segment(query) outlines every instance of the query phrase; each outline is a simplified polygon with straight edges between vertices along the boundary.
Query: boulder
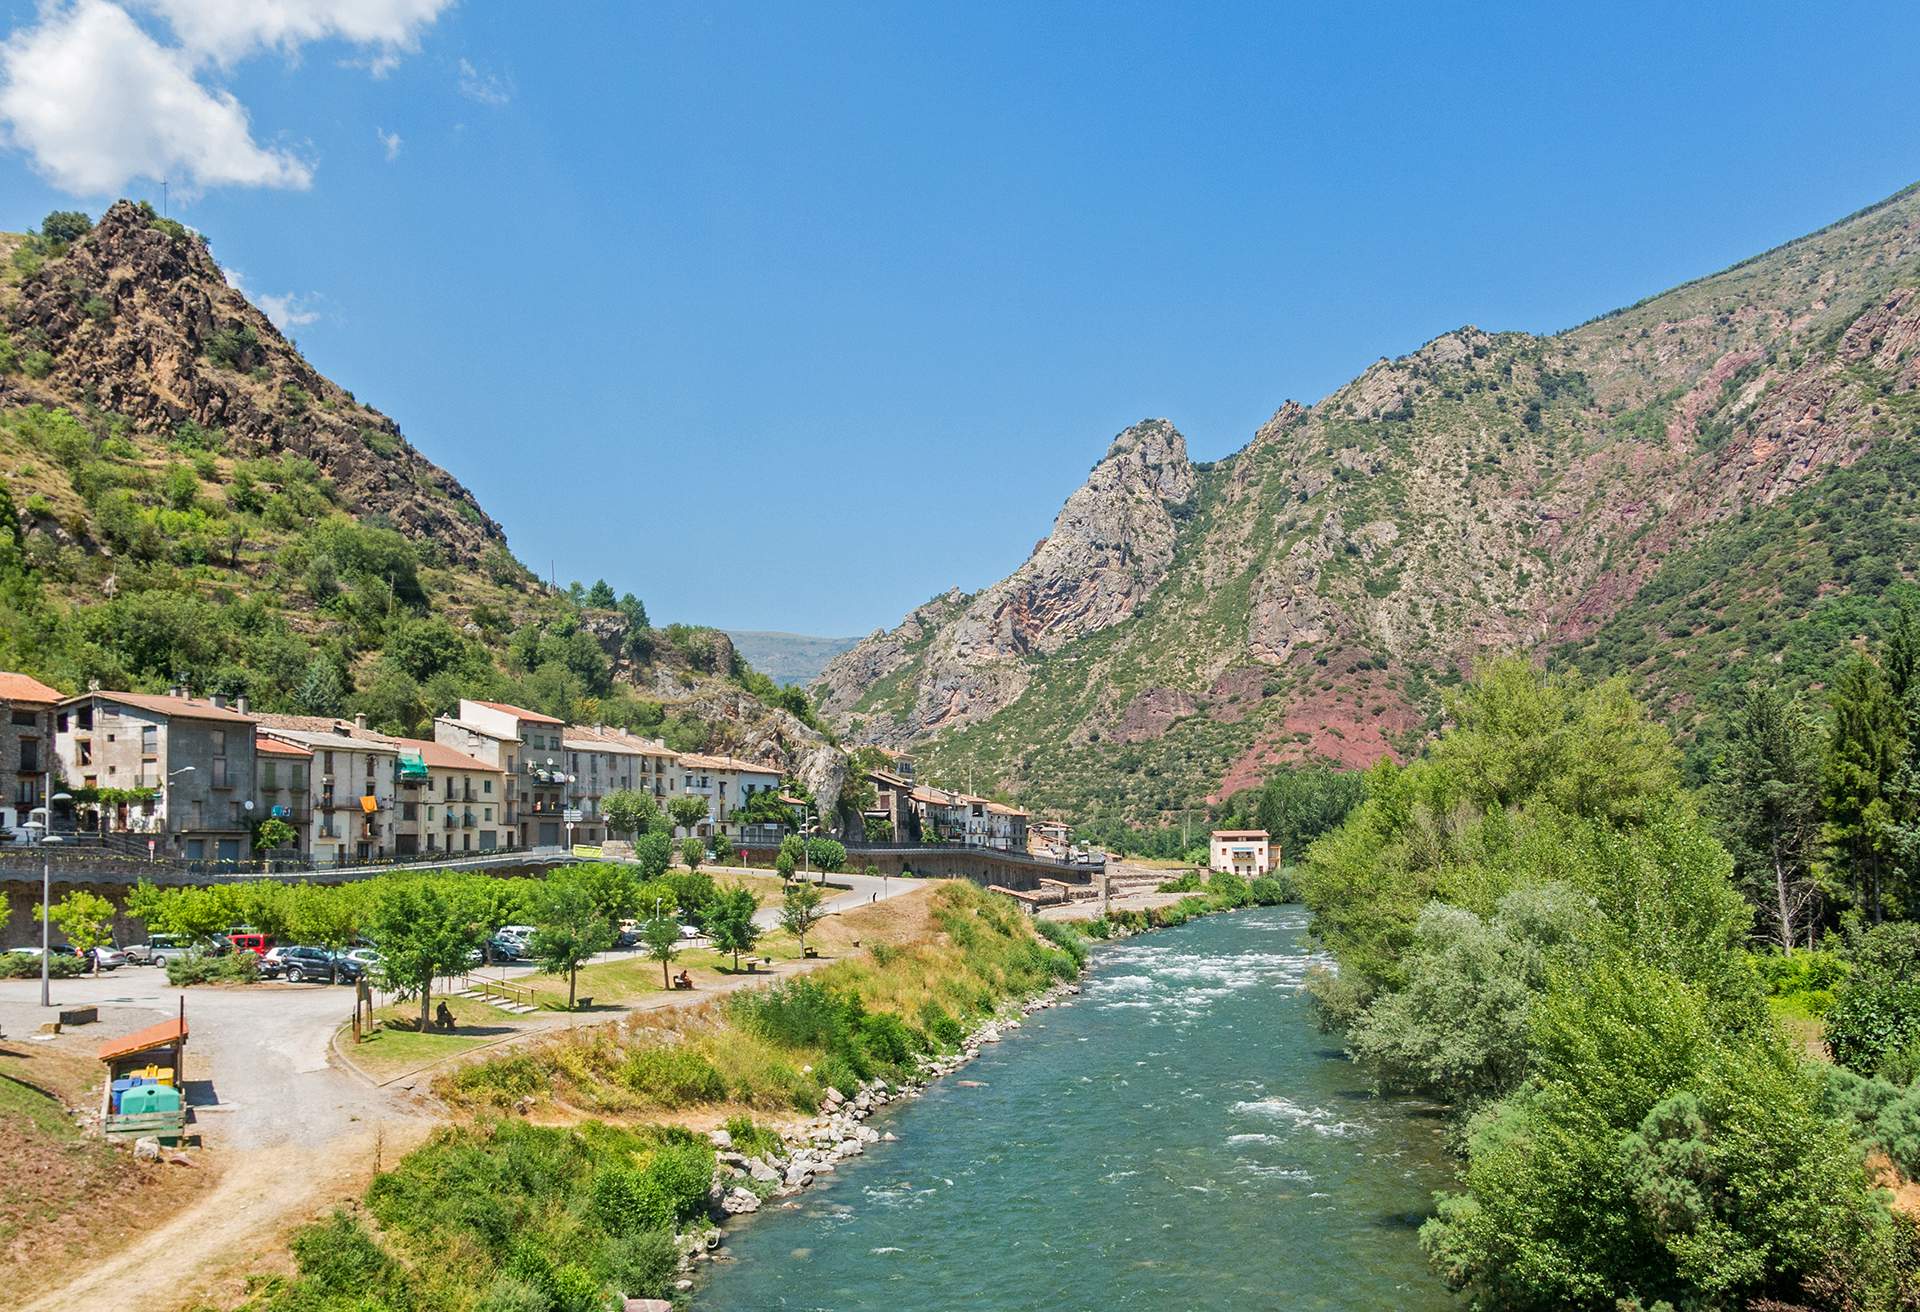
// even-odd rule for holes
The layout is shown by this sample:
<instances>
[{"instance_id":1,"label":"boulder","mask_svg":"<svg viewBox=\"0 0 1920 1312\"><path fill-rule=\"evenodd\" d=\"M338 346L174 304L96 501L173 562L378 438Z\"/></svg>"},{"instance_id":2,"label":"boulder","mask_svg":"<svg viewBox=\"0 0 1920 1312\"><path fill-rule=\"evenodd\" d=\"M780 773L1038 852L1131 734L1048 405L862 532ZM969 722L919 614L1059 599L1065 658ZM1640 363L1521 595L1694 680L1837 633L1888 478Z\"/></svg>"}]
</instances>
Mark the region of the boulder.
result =
<instances>
[{"instance_id":1,"label":"boulder","mask_svg":"<svg viewBox=\"0 0 1920 1312\"><path fill-rule=\"evenodd\" d=\"M751 1179L770 1182L775 1182L781 1179L780 1173L761 1158L756 1157L748 1160L747 1167Z\"/></svg>"},{"instance_id":2,"label":"boulder","mask_svg":"<svg viewBox=\"0 0 1920 1312\"><path fill-rule=\"evenodd\" d=\"M784 1185L790 1189L800 1189L812 1185L816 1173L811 1166L803 1162L796 1162L789 1166L784 1178Z\"/></svg>"},{"instance_id":3,"label":"boulder","mask_svg":"<svg viewBox=\"0 0 1920 1312\"><path fill-rule=\"evenodd\" d=\"M721 1205L722 1211L729 1215L736 1215L752 1213L758 1211L761 1205L761 1199L752 1191L743 1187L736 1187L726 1194Z\"/></svg>"},{"instance_id":4,"label":"boulder","mask_svg":"<svg viewBox=\"0 0 1920 1312\"><path fill-rule=\"evenodd\" d=\"M162 1157L162 1145L157 1137L149 1136L139 1138L134 1142L134 1158L140 1161L159 1162Z\"/></svg>"},{"instance_id":5,"label":"boulder","mask_svg":"<svg viewBox=\"0 0 1920 1312\"><path fill-rule=\"evenodd\" d=\"M733 1142L729 1132L724 1129L715 1129L710 1131L708 1137L713 1146L721 1150L729 1150L733 1148Z\"/></svg>"}]
</instances>

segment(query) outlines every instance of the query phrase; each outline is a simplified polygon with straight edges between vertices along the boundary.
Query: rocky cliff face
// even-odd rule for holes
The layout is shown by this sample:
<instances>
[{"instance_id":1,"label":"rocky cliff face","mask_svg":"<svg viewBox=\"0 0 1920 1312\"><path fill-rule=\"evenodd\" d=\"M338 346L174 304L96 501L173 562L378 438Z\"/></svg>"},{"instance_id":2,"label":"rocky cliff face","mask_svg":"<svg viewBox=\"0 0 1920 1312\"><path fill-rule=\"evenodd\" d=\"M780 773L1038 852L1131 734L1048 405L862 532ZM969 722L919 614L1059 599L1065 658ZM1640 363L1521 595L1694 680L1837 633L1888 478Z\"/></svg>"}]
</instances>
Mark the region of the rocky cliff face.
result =
<instances>
[{"instance_id":1,"label":"rocky cliff face","mask_svg":"<svg viewBox=\"0 0 1920 1312\"><path fill-rule=\"evenodd\" d=\"M1196 473L1164 424L1141 438L1137 461L1121 444L1069 500L1054 535L1017 574L974 597L929 612L841 657L821 685L830 717L845 730L895 745L914 739L934 765L963 763L1045 805L1151 815L1255 781L1274 761L1319 755L1353 766L1412 751L1433 722L1439 690L1491 650L1557 651L1592 634L1655 581L1665 563L1762 512L1816 489L1872 452L1920 437L1920 190L1730 269L1551 338L1462 328L1368 371L1313 406L1288 403L1234 456ZM1116 505L1126 526L1126 550L1114 549Z\"/></svg>"},{"instance_id":2,"label":"rocky cliff face","mask_svg":"<svg viewBox=\"0 0 1920 1312\"><path fill-rule=\"evenodd\" d=\"M1194 496L1195 476L1182 435L1166 420L1147 420L1118 435L1084 484L1067 499L1048 535L1014 574L973 597L951 592L919 608L893 631L875 635L831 661L814 688L826 714L852 723L860 701L885 680L912 681L912 696L891 704L874 704L858 721L863 738L896 745L933 730L966 724L991 715L1021 695L1028 678L1027 663L1125 619L1164 578L1179 534L1177 516Z\"/></svg>"},{"instance_id":3,"label":"rocky cliff face","mask_svg":"<svg viewBox=\"0 0 1920 1312\"><path fill-rule=\"evenodd\" d=\"M313 369L276 327L228 283L202 239L121 200L64 255L25 280L0 312L0 322L19 346L46 352L51 368L39 379L19 374L0 379L0 404L41 403L79 409L95 407L130 419L136 433L166 440L186 421L224 432L230 450L247 457L289 452L316 462L355 515L380 515L404 531L434 539L455 558L474 563L505 537L462 484L412 449L391 419L364 405Z\"/></svg>"}]
</instances>

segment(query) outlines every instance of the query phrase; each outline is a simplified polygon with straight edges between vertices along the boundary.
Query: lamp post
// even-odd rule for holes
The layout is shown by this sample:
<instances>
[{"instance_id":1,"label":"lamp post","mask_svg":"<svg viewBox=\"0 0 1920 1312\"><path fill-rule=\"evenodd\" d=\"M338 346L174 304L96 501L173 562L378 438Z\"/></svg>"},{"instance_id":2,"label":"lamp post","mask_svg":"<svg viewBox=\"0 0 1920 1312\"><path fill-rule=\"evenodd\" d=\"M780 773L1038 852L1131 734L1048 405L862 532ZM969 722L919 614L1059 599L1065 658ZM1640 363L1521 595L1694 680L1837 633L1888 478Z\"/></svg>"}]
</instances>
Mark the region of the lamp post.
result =
<instances>
[{"instance_id":1,"label":"lamp post","mask_svg":"<svg viewBox=\"0 0 1920 1312\"><path fill-rule=\"evenodd\" d=\"M50 1007L50 917L51 891L51 849L43 851L43 895L41 905L42 934L41 947L41 1007ZM45 826L41 838L42 845L55 845L62 841L52 830L53 805L55 801L71 801L70 795L65 793L54 794L48 793L46 800Z\"/></svg>"}]
</instances>

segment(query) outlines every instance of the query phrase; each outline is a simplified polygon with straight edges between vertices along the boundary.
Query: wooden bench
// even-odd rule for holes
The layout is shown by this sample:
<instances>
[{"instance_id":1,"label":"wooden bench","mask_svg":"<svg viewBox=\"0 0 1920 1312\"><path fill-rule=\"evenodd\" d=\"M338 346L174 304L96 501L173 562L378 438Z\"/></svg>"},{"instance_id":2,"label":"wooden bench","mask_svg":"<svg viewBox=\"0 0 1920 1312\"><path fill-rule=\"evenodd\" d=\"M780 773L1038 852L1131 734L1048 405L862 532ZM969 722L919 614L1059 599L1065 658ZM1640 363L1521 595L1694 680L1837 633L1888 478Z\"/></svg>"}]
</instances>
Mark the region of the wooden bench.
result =
<instances>
[{"instance_id":1,"label":"wooden bench","mask_svg":"<svg viewBox=\"0 0 1920 1312\"><path fill-rule=\"evenodd\" d=\"M184 1137L187 1113L184 1108L178 1111L124 1115L116 1114L107 1116L102 1132L108 1139L154 1137L176 1140Z\"/></svg>"}]
</instances>

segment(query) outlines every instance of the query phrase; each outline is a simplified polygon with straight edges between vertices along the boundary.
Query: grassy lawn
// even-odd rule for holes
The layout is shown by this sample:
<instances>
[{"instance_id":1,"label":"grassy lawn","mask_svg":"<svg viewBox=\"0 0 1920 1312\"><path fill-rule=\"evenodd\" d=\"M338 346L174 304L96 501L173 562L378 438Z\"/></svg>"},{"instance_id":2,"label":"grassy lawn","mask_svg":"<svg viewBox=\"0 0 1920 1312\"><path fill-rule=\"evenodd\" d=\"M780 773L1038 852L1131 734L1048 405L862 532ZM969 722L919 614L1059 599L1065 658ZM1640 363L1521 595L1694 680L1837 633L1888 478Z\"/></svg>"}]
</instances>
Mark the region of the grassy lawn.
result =
<instances>
[{"instance_id":1,"label":"grassy lawn","mask_svg":"<svg viewBox=\"0 0 1920 1312\"><path fill-rule=\"evenodd\" d=\"M380 1024L362 1044L354 1045L349 1034L342 1037L341 1044L354 1062L376 1079L390 1078L496 1040L513 1031L513 1015L476 999L450 997L444 999L455 1018L456 1031L418 1033L412 1028L418 1021L417 1004L397 1004L376 1010L374 1017ZM436 1013L442 999L436 998L433 1005Z\"/></svg>"}]
</instances>

